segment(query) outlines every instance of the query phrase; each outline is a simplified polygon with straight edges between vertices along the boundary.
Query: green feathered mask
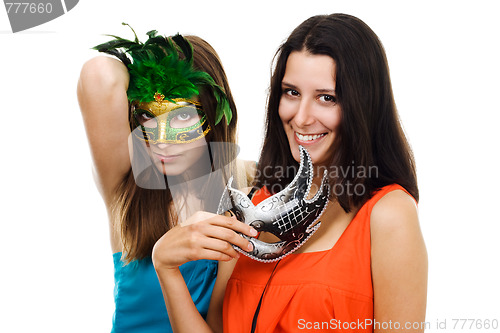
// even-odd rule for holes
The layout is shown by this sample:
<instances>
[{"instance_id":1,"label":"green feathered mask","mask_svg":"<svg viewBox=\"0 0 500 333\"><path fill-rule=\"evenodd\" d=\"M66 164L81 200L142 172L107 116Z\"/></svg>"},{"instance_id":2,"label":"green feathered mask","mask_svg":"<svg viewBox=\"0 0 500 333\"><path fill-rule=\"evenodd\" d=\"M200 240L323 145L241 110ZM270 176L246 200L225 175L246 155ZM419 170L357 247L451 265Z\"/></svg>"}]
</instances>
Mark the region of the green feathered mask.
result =
<instances>
[{"instance_id":1,"label":"green feathered mask","mask_svg":"<svg viewBox=\"0 0 500 333\"><path fill-rule=\"evenodd\" d=\"M217 102L215 125L219 123L224 115L228 125L231 121L232 113L228 99L223 89L218 85L208 73L193 68L193 47L185 38L178 34L170 38L158 36L156 30L149 31L147 34L149 38L145 43L140 43L135 32L131 27L135 37L134 42L114 35L107 35L115 39L96 46L93 49L115 56L123 62L129 70L130 80L127 94L129 101L146 102L154 101L155 94L164 95L166 100L172 101L177 98L190 98L195 95L199 95L199 87L206 87L212 92ZM180 58L179 53L183 54L184 58Z\"/></svg>"}]
</instances>

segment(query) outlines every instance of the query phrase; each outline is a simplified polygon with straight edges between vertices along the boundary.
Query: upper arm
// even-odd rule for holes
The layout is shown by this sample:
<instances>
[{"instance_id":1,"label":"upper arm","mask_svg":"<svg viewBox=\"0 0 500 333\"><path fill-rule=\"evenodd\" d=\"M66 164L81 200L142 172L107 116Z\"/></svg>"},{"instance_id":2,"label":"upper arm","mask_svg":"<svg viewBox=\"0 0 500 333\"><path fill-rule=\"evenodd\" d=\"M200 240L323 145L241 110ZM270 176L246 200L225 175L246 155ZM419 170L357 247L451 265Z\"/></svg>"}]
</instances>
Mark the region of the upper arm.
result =
<instances>
[{"instance_id":1,"label":"upper arm","mask_svg":"<svg viewBox=\"0 0 500 333\"><path fill-rule=\"evenodd\" d=\"M425 321L427 287L427 254L418 219L417 209L414 201L407 193L397 190L386 195L374 206L371 216L371 232L372 274L374 293L374 319L380 323L399 322L402 328L406 324L421 323ZM423 329L405 329L405 332L423 332ZM385 333L391 330L384 330Z\"/></svg>"},{"instance_id":2,"label":"upper arm","mask_svg":"<svg viewBox=\"0 0 500 333\"><path fill-rule=\"evenodd\" d=\"M231 275L237 261L238 260L234 259L227 262L219 261L218 272L216 281L214 287L207 316L207 322L214 332L223 332L222 320L223 302L227 283Z\"/></svg>"},{"instance_id":3,"label":"upper arm","mask_svg":"<svg viewBox=\"0 0 500 333\"><path fill-rule=\"evenodd\" d=\"M130 161L128 149L128 137L130 133L128 110L128 101L126 93L128 86L129 78L127 69L120 61L109 57L99 56L90 60L83 65L78 83L77 90L78 99L93 159L97 184L102 195L106 201L130 168Z\"/></svg>"}]
</instances>

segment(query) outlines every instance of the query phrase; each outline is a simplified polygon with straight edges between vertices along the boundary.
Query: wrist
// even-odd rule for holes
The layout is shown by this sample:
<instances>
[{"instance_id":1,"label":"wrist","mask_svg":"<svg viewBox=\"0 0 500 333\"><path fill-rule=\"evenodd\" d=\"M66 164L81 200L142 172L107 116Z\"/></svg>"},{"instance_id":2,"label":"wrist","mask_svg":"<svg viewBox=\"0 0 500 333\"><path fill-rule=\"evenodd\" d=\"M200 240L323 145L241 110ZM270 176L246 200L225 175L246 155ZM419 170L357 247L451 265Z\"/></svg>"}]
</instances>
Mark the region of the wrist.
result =
<instances>
[{"instance_id":1,"label":"wrist","mask_svg":"<svg viewBox=\"0 0 500 333\"><path fill-rule=\"evenodd\" d=\"M158 263L153 262L153 265L156 272L168 275L180 273L179 267L177 266L170 266Z\"/></svg>"}]
</instances>

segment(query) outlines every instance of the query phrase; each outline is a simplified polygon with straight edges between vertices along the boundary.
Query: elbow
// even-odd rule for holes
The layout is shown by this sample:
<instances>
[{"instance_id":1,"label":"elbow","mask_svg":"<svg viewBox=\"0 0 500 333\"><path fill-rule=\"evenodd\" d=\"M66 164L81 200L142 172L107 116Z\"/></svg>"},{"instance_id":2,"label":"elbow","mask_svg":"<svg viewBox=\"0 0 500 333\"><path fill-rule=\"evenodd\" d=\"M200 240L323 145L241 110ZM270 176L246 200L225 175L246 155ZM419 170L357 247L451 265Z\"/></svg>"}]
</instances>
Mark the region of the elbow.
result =
<instances>
[{"instance_id":1,"label":"elbow","mask_svg":"<svg viewBox=\"0 0 500 333\"><path fill-rule=\"evenodd\" d=\"M121 61L110 57L102 56L98 56L89 60L83 65L77 85L77 93L78 99L82 112L86 111L85 105L88 104L89 100L97 98L104 98L115 95L116 91L126 91L128 87L129 78L127 69Z\"/></svg>"}]
</instances>

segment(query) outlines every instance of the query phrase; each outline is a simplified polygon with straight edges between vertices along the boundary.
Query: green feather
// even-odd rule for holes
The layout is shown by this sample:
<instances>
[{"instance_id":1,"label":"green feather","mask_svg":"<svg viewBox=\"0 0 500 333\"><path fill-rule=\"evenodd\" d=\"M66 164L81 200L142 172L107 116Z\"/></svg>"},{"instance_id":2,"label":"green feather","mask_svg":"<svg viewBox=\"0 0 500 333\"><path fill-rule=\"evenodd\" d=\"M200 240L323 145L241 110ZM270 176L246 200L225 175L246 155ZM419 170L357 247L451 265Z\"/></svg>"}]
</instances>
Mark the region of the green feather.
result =
<instances>
[{"instance_id":1,"label":"green feather","mask_svg":"<svg viewBox=\"0 0 500 333\"><path fill-rule=\"evenodd\" d=\"M192 63L193 51L191 44L183 37L179 34L176 34L176 35L172 37L172 40L179 46L181 51L184 55L185 57L185 61Z\"/></svg>"},{"instance_id":2,"label":"green feather","mask_svg":"<svg viewBox=\"0 0 500 333\"><path fill-rule=\"evenodd\" d=\"M217 106L215 122L216 126L225 116L227 124L231 123L232 113L226 94L223 89L215 83L213 79L208 73L193 68L193 49L191 44L182 36L178 34L170 38L158 36L156 30L147 31L148 40L144 43L140 42L134 30L127 23L122 23L131 29L135 37L134 42L114 35L109 35L113 40L97 45L93 49L115 56L123 62L129 70L130 80L127 93L129 101L149 102L154 100L154 96L157 92L163 94L167 100L171 101L176 98L189 98L199 94L199 87L208 88L213 94L217 102ZM183 59L180 58L179 52L183 54Z\"/></svg>"},{"instance_id":3,"label":"green feather","mask_svg":"<svg viewBox=\"0 0 500 333\"><path fill-rule=\"evenodd\" d=\"M139 40L135 31L128 23L122 22L122 25L126 25L127 26L131 29L134 34L135 38L135 42L138 43L139 43Z\"/></svg>"}]
</instances>

